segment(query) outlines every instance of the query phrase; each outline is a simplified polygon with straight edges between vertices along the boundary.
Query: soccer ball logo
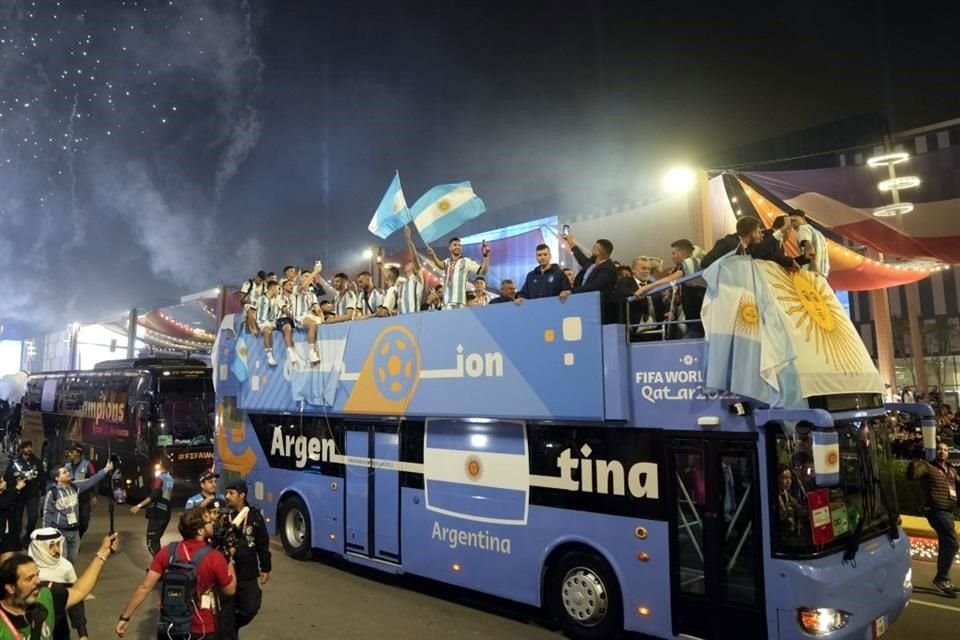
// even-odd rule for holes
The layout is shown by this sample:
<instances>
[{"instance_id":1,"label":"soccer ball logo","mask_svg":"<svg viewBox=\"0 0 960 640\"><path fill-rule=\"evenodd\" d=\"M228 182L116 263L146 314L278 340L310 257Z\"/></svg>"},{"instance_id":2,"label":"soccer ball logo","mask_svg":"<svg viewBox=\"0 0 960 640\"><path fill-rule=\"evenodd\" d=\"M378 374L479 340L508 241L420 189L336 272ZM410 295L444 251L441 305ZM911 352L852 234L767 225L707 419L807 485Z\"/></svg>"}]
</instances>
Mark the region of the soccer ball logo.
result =
<instances>
[{"instance_id":1,"label":"soccer ball logo","mask_svg":"<svg viewBox=\"0 0 960 640\"><path fill-rule=\"evenodd\" d=\"M412 393L418 380L420 365L419 351L412 334L403 327L393 327L381 334L374 347L373 367L375 384L378 390L385 399L393 401L402 401Z\"/></svg>"}]
</instances>

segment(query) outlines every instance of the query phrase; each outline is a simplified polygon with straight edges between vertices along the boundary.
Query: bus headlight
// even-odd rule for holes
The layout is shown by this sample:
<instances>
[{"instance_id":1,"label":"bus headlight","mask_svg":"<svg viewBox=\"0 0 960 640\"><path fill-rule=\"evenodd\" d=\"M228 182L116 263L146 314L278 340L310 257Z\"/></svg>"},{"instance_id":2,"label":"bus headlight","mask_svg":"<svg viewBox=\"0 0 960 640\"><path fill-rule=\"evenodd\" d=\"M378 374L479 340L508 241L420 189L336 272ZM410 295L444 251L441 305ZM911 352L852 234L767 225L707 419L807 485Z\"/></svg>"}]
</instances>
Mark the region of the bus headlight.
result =
<instances>
[{"instance_id":1,"label":"bus headlight","mask_svg":"<svg viewBox=\"0 0 960 640\"><path fill-rule=\"evenodd\" d=\"M798 621L803 630L809 634L816 636L821 636L833 632L842 628L847 624L850 614L841 610L826 608L798 608Z\"/></svg>"},{"instance_id":2,"label":"bus headlight","mask_svg":"<svg viewBox=\"0 0 960 640\"><path fill-rule=\"evenodd\" d=\"M908 590L912 589L912 568L908 568L904 578L902 586L903 590Z\"/></svg>"}]
</instances>

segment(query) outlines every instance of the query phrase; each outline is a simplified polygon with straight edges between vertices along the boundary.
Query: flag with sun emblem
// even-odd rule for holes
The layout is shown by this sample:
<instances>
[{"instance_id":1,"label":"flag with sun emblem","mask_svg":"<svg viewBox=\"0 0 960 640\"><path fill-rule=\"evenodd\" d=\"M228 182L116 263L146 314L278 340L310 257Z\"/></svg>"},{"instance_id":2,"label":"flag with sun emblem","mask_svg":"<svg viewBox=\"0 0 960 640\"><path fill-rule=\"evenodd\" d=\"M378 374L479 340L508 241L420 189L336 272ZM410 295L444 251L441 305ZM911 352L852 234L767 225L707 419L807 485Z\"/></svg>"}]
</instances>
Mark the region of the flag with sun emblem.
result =
<instances>
[{"instance_id":1,"label":"flag with sun emblem","mask_svg":"<svg viewBox=\"0 0 960 640\"><path fill-rule=\"evenodd\" d=\"M703 274L707 287L701 315L707 342L705 376L705 385L708 389L728 391L778 407L803 406L800 390L793 373L792 364L796 358L781 316L773 301L763 276L753 259L743 256L729 256L711 265Z\"/></svg>"},{"instance_id":2,"label":"flag with sun emblem","mask_svg":"<svg viewBox=\"0 0 960 640\"><path fill-rule=\"evenodd\" d=\"M429 243L451 232L468 221L481 215L485 210L484 202L476 195L469 181L455 184L440 185L431 189L418 199L410 210L411 217L421 236L425 242Z\"/></svg>"},{"instance_id":3,"label":"flag with sun emblem","mask_svg":"<svg viewBox=\"0 0 960 640\"><path fill-rule=\"evenodd\" d=\"M468 520L490 523L521 525L526 524L528 511L529 471L525 426L522 422L494 421L478 422L463 420L428 420L426 427L424 453L424 472L426 505L429 510Z\"/></svg>"},{"instance_id":4,"label":"flag with sun emblem","mask_svg":"<svg viewBox=\"0 0 960 640\"><path fill-rule=\"evenodd\" d=\"M762 275L777 312L781 317L796 356L795 366L803 397L856 393L883 393L883 382L859 334L826 279L807 271L788 272L772 262L758 261L757 266Z\"/></svg>"}]
</instances>

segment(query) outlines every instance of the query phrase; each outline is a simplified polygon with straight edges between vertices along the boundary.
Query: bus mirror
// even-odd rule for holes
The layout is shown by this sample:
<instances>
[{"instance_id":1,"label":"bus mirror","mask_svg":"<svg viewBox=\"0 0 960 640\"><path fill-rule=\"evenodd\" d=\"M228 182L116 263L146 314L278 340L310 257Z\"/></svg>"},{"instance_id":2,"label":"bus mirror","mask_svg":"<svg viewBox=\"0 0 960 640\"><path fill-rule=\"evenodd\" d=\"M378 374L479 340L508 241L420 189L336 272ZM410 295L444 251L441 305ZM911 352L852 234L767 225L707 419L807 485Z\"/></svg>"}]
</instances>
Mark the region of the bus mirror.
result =
<instances>
[{"instance_id":1,"label":"bus mirror","mask_svg":"<svg viewBox=\"0 0 960 640\"><path fill-rule=\"evenodd\" d=\"M814 430L811 434L814 472L816 487L829 487L838 485L840 480L840 472L839 437L835 430L825 431Z\"/></svg>"}]
</instances>

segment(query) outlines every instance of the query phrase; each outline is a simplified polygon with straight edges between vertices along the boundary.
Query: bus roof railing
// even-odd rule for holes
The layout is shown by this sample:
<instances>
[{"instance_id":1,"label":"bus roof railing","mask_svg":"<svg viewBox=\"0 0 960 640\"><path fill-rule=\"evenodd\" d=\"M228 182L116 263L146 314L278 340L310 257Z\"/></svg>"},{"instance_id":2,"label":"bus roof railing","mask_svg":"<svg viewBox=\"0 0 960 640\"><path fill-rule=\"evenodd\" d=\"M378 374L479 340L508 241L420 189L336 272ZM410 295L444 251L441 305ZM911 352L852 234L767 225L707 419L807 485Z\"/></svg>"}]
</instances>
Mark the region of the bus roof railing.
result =
<instances>
[{"instance_id":1,"label":"bus roof railing","mask_svg":"<svg viewBox=\"0 0 960 640\"><path fill-rule=\"evenodd\" d=\"M206 368L209 366L201 360L189 358L154 358L147 358L125 359L104 361L94 365L94 371L125 369L158 368L189 367L202 367Z\"/></svg>"},{"instance_id":2,"label":"bus roof railing","mask_svg":"<svg viewBox=\"0 0 960 640\"><path fill-rule=\"evenodd\" d=\"M925 403L885 403L884 408L888 411L896 411L913 415L923 418L927 417L931 418L935 417L935 413L932 407Z\"/></svg>"},{"instance_id":3,"label":"bus roof railing","mask_svg":"<svg viewBox=\"0 0 960 640\"><path fill-rule=\"evenodd\" d=\"M772 422L797 421L804 421L812 423L814 427L823 428L831 428L835 426L834 417L830 413L823 409L760 409L753 412L754 419L758 425L764 425Z\"/></svg>"}]
</instances>

